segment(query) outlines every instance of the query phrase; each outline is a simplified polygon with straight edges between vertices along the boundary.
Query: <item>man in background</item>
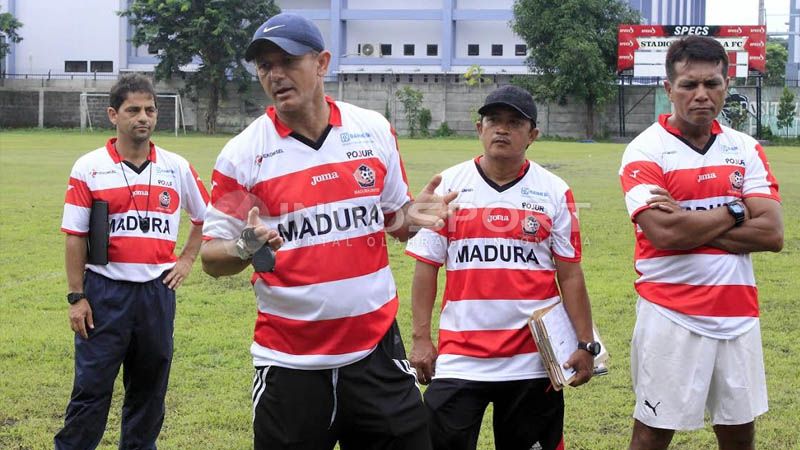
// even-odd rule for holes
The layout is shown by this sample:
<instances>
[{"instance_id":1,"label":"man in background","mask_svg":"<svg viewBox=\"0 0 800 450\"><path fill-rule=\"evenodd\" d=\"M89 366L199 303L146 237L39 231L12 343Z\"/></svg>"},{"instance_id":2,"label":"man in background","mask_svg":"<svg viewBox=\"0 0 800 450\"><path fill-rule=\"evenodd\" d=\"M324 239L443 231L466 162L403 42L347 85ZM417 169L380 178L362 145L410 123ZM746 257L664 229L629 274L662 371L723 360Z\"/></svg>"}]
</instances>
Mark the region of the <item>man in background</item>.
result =
<instances>
[{"instance_id":1,"label":"man in background","mask_svg":"<svg viewBox=\"0 0 800 450\"><path fill-rule=\"evenodd\" d=\"M173 351L175 291L187 278L200 248L208 194L192 166L182 157L156 146L150 140L158 115L155 91L150 79L138 74L125 74L111 89L108 117L116 129L116 137L109 139L106 145L79 158L71 171L65 202L62 229L66 234L65 262L67 275L70 325L75 333L75 377L71 399L67 408L64 427L55 435L55 449L92 449L98 446L104 432L116 377L122 365L125 396L122 411L120 449L154 449L165 415L164 403ZM106 265L87 260L87 237L90 232L90 212L97 201L107 203L109 233ZM181 207L187 211L192 221L188 238L179 258L173 254L178 234Z\"/></svg>"}]
</instances>

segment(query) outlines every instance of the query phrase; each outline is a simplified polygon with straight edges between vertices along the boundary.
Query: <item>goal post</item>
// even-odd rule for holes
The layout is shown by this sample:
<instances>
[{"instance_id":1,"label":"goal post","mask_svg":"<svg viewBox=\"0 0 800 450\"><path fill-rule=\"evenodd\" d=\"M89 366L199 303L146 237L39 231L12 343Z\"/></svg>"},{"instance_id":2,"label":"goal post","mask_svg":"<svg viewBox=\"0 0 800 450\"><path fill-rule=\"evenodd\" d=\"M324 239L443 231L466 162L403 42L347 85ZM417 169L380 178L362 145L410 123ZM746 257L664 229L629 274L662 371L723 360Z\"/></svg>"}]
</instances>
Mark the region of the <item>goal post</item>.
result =
<instances>
[{"instance_id":1,"label":"goal post","mask_svg":"<svg viewBox=\"0 0 800 450\"><path fill-rule=\"evenodd\" d=\"M100 128L113 128L108 120L106 111L109 105L109 93L95 93L81 92L80 97L79 108L81 133L86 130L93 131L95 127ZM159 111L159 118L156 130L173 130L176 137L181 129L185 135L186 133L184 110L180 94L156 94L156 101Z\"/></svg>"}]
</instances>

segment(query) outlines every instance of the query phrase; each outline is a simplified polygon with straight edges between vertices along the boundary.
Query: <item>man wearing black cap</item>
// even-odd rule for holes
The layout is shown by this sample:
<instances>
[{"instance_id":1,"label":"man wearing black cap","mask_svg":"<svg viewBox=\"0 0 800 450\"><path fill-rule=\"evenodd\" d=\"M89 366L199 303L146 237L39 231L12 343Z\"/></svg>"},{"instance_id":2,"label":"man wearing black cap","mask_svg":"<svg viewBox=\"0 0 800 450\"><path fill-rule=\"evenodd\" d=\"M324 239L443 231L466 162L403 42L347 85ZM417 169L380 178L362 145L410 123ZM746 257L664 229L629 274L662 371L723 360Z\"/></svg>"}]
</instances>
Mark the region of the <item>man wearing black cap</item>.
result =
<instances>
[{"instance_id":1,"label":"man wearing black cap","mask_svg":"<svg viewBox=\"0 0 800 450\"><path fill-rule=\"evenodd\" d=\"M212 200L204 229L205 242L201 252L204 270L213 276L238 274L252 262L256 270L252 278L259 308L251 351L256 369L253 390L254 438L256 449L332 449L338 440L342 449L428 449L430 445L425 412L413 369L408 363L395 319L399 302L388 260L385 233L405 241L421 226L441 226L449 214L448 205L458 194L438 195L432 193L442 178L437 175L413 202L392 128L380 114L331 99L324 94L323 81L331 56L313 22L293 14L279 14L260 26L246 52L246 59L255 61L261 86L275 104L223 148L212 176ZM274 251L274 265L255 254L267 243Z\"/></svg>"},{"instance_id":2,"label":"man wearing black cap","mask_svg":"<svg viewBox=\"0 0 800 450\"><path fill-rule=\"evenodd\" d=\"M572 192L563 180L526 158L526 149L537 139L536 107L530 93L511 85L492 91L478 112L482 116L476 126L485 153L444 171L436 193L458 192L458 210L440 231L422 230L408 242L406 253L417 259L412 291L413 345L410 358L421 384L430 384L425 394L434 449L475 449L485 408L494 402L494 431L496 449L527 449L539 444L543 450L563 448L562 436L564 405L562 392L553 389L526 322L535 310L563 301L579 340L567 364L577 372L573 387L587 382L592 376L593 356L600 349L592 340L591 309L580 264L581 252L579 229ZM431 339L431 313L437 294L437 275L441 265L446 266L446 282L439 327L438 352Z\"/></svg>"}]
</instances>

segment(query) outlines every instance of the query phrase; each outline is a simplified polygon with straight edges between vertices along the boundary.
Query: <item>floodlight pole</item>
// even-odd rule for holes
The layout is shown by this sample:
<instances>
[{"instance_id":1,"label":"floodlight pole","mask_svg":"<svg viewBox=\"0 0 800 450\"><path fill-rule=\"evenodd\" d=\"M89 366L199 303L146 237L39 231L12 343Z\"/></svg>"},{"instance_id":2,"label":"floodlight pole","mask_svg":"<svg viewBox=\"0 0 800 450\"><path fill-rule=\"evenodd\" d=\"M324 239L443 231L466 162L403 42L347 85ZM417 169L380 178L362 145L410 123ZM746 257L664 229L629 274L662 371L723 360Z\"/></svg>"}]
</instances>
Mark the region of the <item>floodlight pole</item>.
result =
<instances>
[{"instance_id":1,"label":"floodlight pole","mask_svg":"<svg viewBox=\"0 0 800 450\"><path fill-rule=\"evenodd\" d=\"M756 78L757 83L756 86L756 135L757 139L762 139L762 80L763 76L759 73L759 74Z\"/></svg>"}]
</instances>

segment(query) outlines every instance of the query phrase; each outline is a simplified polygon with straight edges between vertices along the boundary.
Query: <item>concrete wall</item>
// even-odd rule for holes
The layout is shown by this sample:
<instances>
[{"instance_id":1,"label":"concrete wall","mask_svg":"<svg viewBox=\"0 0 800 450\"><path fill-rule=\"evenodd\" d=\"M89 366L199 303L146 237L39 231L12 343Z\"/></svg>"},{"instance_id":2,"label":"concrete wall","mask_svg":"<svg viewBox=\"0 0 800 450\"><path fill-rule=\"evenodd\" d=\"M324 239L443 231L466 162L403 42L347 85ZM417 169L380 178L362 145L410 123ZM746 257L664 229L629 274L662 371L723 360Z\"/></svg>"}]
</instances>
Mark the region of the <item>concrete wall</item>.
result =
<instances>
[{"instance_id":1,"label":"concrete wall","mask_svg":"<svg viewBox=\"0 0 800 450\"><path fill-rule=\"evenodd\" d=\"M423 93L423 106L431 110L432 118L430 129L432 133L444 122L459 135L474 135L476 112L488 93L500 86L510 82L511 76L485 76L483 85L469 86L457 75L441 75L349 74L338 82L326 82L325 92L332 97L386 114L387 108L390 121L401 135L408 134L408 129L402 105L396 99L396 92L407 85ZM0 80L0 127L35 127L39 125L39 106L42 106L42 124L47 127L80 127L79 98L81 92L108 93L113 80ZM269 102L258 83L252 82L247 92L240 94L232 86L221 101L218 118L218 130L222 132L239 132L262 113ZM586 105L568 98L564 103L539 104L538 126L544 136L581 138L585 136L586 122ZM659 86L625 86L624 102L626 137L632 137L651 125L660 111L656 110L656 97L663 89ZM608 103L595 109L595 138L613 138L618 136L619 128L618 99L616 95ZM782 88L766 87L761 91L764 126L771 125L774 133L784 135L786 130L778 130L774 120ZM207 104L203 98L197 103L183 97L184 115L187 129L203 129ZM174 105L171 100L161 98L159 105L159 129L170 130L174 127ZM746 97L751 115L745 131L755 135L755 87L732 87L733 91ZM105 98L89 100L97 104L90 108L92 125L96 127L109 126L104 110ZM157 84L158 93L177 92L181 86L179 82ZM791 137L800 134L800 117L789 130ZM792 88L797 97L797 111L800 116L800 88Z\"/></svg>"}]
</instances>

